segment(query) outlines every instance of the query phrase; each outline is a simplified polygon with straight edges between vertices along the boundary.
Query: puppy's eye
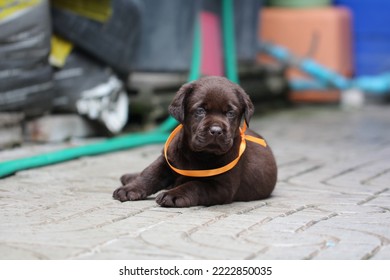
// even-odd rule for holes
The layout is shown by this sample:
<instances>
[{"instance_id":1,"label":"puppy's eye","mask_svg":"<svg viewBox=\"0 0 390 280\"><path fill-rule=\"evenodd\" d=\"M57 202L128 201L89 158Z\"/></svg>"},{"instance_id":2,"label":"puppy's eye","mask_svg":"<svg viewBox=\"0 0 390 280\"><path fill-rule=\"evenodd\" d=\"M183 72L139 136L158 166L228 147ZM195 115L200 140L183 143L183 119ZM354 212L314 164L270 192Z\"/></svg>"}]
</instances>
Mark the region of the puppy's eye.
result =
<instances>
[{"instance_id":1,"label":"puppy's eye","mask_svg":"<svg viewBox=\"0 0 390 280\"><path fill-rule=\"evenodd\" d=\"M204 108L200 107L198 108L197 108L195 112L196 116L204 116L206 114L206 110Z\"/></svg>"},{"instance_id":2,"label":"puppy's eye","mask_svg":"<svg viewBox=\"0 0 390 280\"><path fill-rule=\"evenodd\" d=\"M234 111L232 110L231 110L227 112L226 115L228 118L234 118L236 115Z\"/></svg>"}]
</instances>

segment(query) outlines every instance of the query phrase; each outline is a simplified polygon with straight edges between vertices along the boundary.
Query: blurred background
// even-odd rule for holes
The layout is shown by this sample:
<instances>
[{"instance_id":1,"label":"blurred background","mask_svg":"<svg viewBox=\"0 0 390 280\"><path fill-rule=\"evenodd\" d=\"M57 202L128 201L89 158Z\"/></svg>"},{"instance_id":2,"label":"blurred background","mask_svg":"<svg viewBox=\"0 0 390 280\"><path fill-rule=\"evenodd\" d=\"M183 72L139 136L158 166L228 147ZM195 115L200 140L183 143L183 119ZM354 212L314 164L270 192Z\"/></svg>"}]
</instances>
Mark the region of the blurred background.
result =
<instances>
[{"instance_id":1,"label":"blurred background","mask_svg":"<svg viewBox=\"0 0 390 280\"><path fill-rule=\"evenodd\" d=\"M297 105L314 104L318 106L339 105L345 108L359 108L367 102L387 103L390 90L390 18L387 14L390 2L385 0L237 0L231 1L234 13L233 23L228 30L234 34L235 50L226 50L224 43L227 23L222 20L224 0L77 0L0 0L0 150L32 142L59 142L81 137L112 136L134 131L141 131L160 125L167 117L167 107L178 88L189 79L190 71L198 71L200 75L226 75L226 62L230 57L236 65L237 82L245 89L260 110L281 109Z\"/></svg>"}]
</instances>

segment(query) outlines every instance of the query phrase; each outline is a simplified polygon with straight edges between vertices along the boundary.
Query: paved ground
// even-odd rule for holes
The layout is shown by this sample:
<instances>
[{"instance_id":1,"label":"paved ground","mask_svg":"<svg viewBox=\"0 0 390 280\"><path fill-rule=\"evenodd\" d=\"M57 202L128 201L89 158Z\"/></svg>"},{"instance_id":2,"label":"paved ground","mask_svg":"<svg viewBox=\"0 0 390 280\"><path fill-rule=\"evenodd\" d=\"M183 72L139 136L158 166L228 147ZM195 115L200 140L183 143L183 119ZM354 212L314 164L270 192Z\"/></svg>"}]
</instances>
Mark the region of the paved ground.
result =
<instances>
[{"instance_id":1,"label":"paved ground","mask_svg":"<svg viewBox=\"0 0 390 280\"><path fill-rule=\"evenodd\" d=\"M268 200L211 207L198 207L183 209L169 209L158 207L152 198L146 201L122 203L112 200L111 193L118 185L118 178L123 173L142 169L152 161L161 150L162 145L156 145L95 157L86 158L43 168L20 172L16 175L0 180L0 258L5 259L390 259L390 106L371 105L360 111L346 112L335 108L323 107L290 109L256 118L250 126L261 132L272 146L279 164L279 180L273 196ZM49 147L31 148L0 153L0 158L8 158L36 152Z\"/></svg>"}]
</instances>

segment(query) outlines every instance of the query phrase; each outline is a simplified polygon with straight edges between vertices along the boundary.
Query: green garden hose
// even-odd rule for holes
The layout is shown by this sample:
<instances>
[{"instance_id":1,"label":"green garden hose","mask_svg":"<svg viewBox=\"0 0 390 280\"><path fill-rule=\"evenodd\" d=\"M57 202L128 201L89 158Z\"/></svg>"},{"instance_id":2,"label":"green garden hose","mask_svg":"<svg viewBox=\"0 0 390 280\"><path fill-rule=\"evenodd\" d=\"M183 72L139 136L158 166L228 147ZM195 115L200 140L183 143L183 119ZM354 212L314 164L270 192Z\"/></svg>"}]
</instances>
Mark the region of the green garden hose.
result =
<instances>
[{"instance_id":1,"label":"green garden hose","mask_svg":"<svg viewBox=\"0 0 390 280\"><path fill-rule=\"evenodd\" d=\"M222 0L222 9L223 43L224 56L225 68L225 74L227 78L233 82L238 84L239 82L237 66L236 52L235 37L235 32L234 25L235 27L234 14L234 5L233 0Z\"/></svg>"},{"instance_id":2,"label":"green garden hose","mask_svg":"<svg viewBox=\"0 0 390 280\"><path fill-rule=\"evenodd\" d=\"M171 130L177 125L177 121L173 117L168 117L160 126L151 132L135 133L116 137L97 143L82 146L69 148L39 155L1 162L0 165L0 178L13 174L19 171L45 166L75 159L85 156L91 156L137 147L144 145L160 143L164 143L168 137ZM223 0L222 5L222 16L225 65L226 73L227 78L234 82L238 83L238 79L235 55L234 20L233 13L233 4L232 0ZM199 22L195 26L192 61L188 81L193 81L198 79L201 74L201 36Z\"/></svg>"},{"instance_id":3,"label":"green garden hose","mask_svg":"<svg viewBox=\"0 0 390 280\"><path fill-rule=\"evenodd\" d=\"M44 154L7 161L0 163L0 178L22 170L40 167L79 158L85 156L89 156L101 154L136 147L144 145L164 142L169 135L169 133L157 132L152 132L148 133L139 133L116 137L100 142L82 146L69 148Z\"/></svg>"}]
</instances>

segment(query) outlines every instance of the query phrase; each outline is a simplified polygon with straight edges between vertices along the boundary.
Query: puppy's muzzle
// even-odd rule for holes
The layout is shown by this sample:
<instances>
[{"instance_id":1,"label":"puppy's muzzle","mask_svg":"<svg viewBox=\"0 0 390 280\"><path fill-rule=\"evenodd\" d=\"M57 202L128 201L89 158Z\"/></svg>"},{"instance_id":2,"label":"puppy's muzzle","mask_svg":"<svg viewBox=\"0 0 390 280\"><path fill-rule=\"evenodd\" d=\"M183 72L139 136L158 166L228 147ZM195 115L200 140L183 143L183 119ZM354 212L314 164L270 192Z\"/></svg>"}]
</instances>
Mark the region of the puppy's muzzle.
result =
<instances>
[{"instance_id":1,"label":"puppy's muzzle","mask_svg":"<svg viewBox=\"0 0 390 280\"><path fill-rule=\"evenodd\" d=\"M232 140L229 133L227 131L222 125L216 124L211 124L213 125L202 127L204 128L197 133L193 143L194 150L199 151L204 151L211 152L217 154L222 154L228 151L232 144Z\"/></svg>"}]
</instances>

